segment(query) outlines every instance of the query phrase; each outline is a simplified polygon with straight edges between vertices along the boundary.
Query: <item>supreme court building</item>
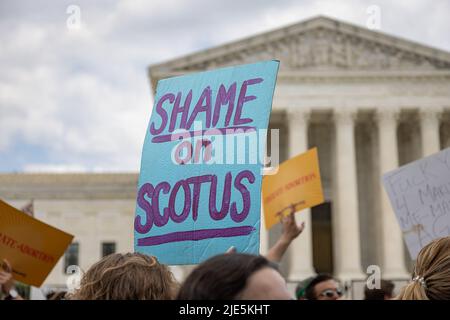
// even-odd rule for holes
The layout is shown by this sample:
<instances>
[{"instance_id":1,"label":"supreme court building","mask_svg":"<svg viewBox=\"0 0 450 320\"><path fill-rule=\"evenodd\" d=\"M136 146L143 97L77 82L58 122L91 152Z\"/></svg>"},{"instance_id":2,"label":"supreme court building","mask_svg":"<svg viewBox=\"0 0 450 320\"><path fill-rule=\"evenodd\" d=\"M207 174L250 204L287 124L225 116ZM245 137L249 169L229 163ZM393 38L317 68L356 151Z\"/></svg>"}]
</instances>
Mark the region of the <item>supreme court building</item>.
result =
<instances>
[{"instance_id":1,"label":"supreme court building","mask_svg":"<svg viewBox=\"0 0 450 320\"><path fill-rule=\"evenodd\" d=\"M328 272L345 281L367 278L366 270L369 265L380 265L383 279L408 279L412 265L393 211L381 185L381 175L392 169L450 146L450 53L420 44L325 17L318 17L303 22L151 66L148 71L153 92L159 79L216 68L273 59L281 60L270 121L270 128L280 129L280 158L281 162L312 147L318 148L325 203L297 215L298 219L306 221L306 229L292 245L282 263L281 271L293 283L317 272ZM19 207L33 197L38 218L76 235L78 264L85 270L105 253L105 244L114 244L114 251L133 251L133 224L138 174L0 174L0 197ZM261 253L265 252L277 239L281 231L280 225L268 231L261 229ZM64 272L65 260L60 262L45 283L52 285L64 283L67 276ZM178 278L183 279L192 267L174 268Z\"/></svg>"}]
</instances>

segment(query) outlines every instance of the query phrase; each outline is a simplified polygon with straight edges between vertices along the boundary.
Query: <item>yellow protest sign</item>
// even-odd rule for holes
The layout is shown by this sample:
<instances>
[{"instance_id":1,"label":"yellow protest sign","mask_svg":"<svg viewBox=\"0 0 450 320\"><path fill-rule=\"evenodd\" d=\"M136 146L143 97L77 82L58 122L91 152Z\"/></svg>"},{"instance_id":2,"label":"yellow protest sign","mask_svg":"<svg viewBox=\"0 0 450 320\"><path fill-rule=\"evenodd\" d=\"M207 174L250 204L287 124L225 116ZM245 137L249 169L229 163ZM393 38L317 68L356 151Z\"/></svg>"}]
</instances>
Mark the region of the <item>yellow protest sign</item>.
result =
<instances>
[{"instance_id":1,"label":"yellow protest sign","mask_svg":"<svg viewBox=\"0 0 450 320\"><path fill-rule=\"evenodd\" d=\"M314 148L306 152L290 159L281 164L278 171L275 175L264 176L262 184L262 193L266 229L270 228L279 221L280 217L287 215L294 208L295 212L318 205L324 202L318 159L317 148Z\"/></svg>"},{"instance_id":2,"label":"yellow protest sign","mask_svg":"<svg viewBox=\"0 0 450 320\"><path fill-rule=\"evenodd\" d=\"M12 266L14 279L21 282L38 287L40 287L59 259L64 253L68 245L72 242L73 236L40 221L20 211L0 200L0 260L7 259Z\"/></svg>"}]
</instances>

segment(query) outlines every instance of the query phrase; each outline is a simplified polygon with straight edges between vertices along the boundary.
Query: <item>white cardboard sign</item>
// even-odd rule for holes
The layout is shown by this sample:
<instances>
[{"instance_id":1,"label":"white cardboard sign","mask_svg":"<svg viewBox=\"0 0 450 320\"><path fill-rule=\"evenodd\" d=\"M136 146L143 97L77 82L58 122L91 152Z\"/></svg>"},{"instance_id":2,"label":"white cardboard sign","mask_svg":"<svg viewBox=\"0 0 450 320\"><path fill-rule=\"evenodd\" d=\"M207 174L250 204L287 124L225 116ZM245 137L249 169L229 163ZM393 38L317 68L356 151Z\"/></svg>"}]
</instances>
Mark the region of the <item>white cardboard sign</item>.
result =
<instances>
[{"instance_id":1,"label":"white cardboard sign","mask_svg":"<svg viewBox=\"0 0 450 320\"><path fill-rule=\"evenodd\" d=\"M437 153L411 163L389 172L383 175L383 181L384 187L388 195L401 229L411 257L414 261L422 248L433 240L442 237L450 235L450 147Z\"/></svg>"}]
</instances>

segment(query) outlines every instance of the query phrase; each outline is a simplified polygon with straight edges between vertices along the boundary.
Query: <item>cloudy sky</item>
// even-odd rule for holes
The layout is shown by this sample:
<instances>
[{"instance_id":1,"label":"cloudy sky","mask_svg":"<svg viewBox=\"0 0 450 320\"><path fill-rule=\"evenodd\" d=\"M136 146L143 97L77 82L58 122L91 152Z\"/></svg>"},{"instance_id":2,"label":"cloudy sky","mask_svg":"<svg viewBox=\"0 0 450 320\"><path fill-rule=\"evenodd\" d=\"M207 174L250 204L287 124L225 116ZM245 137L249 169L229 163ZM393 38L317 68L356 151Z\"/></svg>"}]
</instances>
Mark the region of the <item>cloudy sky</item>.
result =
<instances>
[{"instance_id":1,"label":"cloudy sky","mask_svg":"<svg viewBox=\"0 0 450 320\"><path fill-rule=\"evenodd\" d=\"M343 1L217 0L191 0L75 1L0 0L0 172L50 172L82 171L97 172L138 171L140 164L140 154L153 102L146 70L148 65L293 23L318 15L325 15L360 25L365 26L368 18L367 9L372 4L381 8L381 31L450 51L450 0ZM77 21L77 7L80 14Z\"/></svg>"}]
</instances>

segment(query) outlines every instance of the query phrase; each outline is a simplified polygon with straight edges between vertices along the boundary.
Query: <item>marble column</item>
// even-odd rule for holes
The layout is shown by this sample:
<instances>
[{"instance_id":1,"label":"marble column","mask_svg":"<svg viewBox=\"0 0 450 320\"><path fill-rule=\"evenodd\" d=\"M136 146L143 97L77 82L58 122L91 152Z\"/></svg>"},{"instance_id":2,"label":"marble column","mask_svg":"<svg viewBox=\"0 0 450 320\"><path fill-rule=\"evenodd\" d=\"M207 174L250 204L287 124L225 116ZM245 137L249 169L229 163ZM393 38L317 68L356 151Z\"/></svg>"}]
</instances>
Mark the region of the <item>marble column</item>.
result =
<instances>
[{"instance_id":1,"label":"marble column","mask_svg":"<svg viewBox=\"0 0 450 320\"><path fill-rule=\"evenodd\" d=\"M355 142L354 131L354 122L356 114L356 110L352 109L343 109L339 110L335 110L334 116L335 120L335 151L335 173L333 207L332 217L333 233L334 272L336 277L343 281L347 281L353 279L362 279L366 277L362 272L361 263L360 240L359 214L358 209L358 197Z\"/></svg>"},{"instance_id":2,"label":"marble column","mask_svg":"<svg viewBox=\"0 0 450 320\"><path fill-rule=\"evenodd\" d=\"M406 269L404 257L404 247L402 233L388 197L382 186L381 176L387 172L396 169L398 165L397 130L398 109L389 109L387 110L379 110L377 113L378 131L379 147L380 189L381 203L380 223L381 231L381 267L382 277L387 279L404 278L408 278L408 273Z\"/></svg>"},{"instance_id":3,"label":"marble column","mask_svg":"<svg viewBox=\"0 0 450 320\"><path fill-rule=\"evenodd\" d=\"M440 116L441 110L437 108L424 108L420 110L421 131L422 153L423 157L428 156L437 152L440 150L440 141L439 132Z\"/></svg>"},{"instance_id":4,"label":"marble column","mask_svg":"<svg viewBox=\"0 0 450 320\"><path fill-rule=\"evenodd\" d=\"M288 279L291 281L299 281L315 274L313 263L312 230L311 213L311 209L305 209L296 215L297 223L305 222L305 228L300 236L295 240L294 240L289 249L290 265ZM309 110L297 110L288 111L289 133L289 157L293 157L308 150L308 125L310 113Z\"/></svg>"}]
</instances>

